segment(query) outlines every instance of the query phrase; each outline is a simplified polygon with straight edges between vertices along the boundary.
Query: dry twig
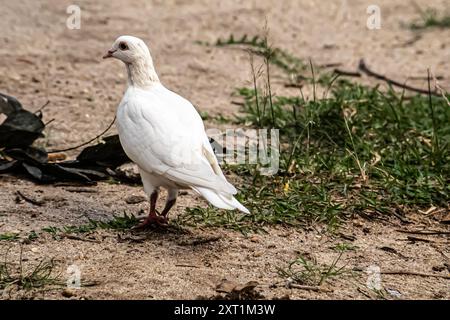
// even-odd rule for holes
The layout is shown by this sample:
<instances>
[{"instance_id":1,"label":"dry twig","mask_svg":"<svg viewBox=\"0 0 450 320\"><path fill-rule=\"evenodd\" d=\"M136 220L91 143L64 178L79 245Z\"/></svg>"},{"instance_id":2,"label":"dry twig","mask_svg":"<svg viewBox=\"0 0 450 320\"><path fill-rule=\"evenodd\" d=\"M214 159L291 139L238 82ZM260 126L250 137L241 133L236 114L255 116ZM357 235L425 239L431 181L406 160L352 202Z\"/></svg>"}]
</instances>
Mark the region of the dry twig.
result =
<instances>
[{"instance_id":1,"label":"dry twig","mask_svg":"<svg viewBox=\"0 0 450 320\"><path fill-rule=\"evenodd\" d=\"M438 92L434 91L430 93L428 89L423 89L410 86L404 83L401 83L397 81L375 72L369 69L363 59L361 59L359 63L359 70L369 76L386 82L387 83L393 86L399 87L404 89L422 94L430 94L436 96L440 96Z\"/></svg>"},{"instance_id":2,"label":"dry twig","mask_svg":"<svg viewBox=\"0 0 450 320\"><path fill-rule=\"evenodd\" d=\"M26 201L32 204L39 206L41 206L45 204L45 201L41 200L34 199L23 194L21 191L17 190L16 192L18 196L19 196Z\"/></svg>"},{"instance_id":3,"label":"dry twig","mask_svg":"<svg viewBox=\"0 0 450 320\"><path fill-rule=\"evenodd\" d=\"M450 279L450 275L433 274L429 273L416 272L412 271L399 270L395 270L393 271L382 271L381 274L394 275L408 275L426 277L433 277L437 278Z\"/></svg>"}]
</instances>

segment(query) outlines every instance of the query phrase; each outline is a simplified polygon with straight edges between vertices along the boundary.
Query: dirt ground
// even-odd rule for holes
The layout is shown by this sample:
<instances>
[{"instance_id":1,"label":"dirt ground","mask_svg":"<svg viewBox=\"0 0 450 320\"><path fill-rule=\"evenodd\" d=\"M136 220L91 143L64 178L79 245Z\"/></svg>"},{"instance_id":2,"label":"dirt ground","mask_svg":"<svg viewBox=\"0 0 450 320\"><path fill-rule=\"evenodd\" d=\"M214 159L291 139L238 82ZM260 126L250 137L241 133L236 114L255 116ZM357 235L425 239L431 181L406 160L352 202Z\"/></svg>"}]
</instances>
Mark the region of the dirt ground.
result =
<instances>
[{"instance_id":1,"label":"dirt ground","mask_svg":"<svg viewBox=\"0 0 450 320\"><path fill-rule=\"evenodd\" d=\"M168 87L189 99L201 110L212 114L234 114L239 108L231 103L233 89L248 84L250 72L247 54L238 50L205 47L195 44L195 40L212 41L233 34L260 34L267 16L271 42L305 59L311 58L317 64L340 63L343 69L354 70L360 58L364 58L371 68L401 81L425 75L428 67L443 78L441 86L450 89L450 30L428 30L418 35L403 26L418 17L417 9L408 1L378 0L382 15L381 30L366 29L366 8L371 2L360 0L336 1L147 1L143 0L75 1L82 9L81 30L68 30L66 9L73 1L48 0L44 1L22 0L18 1L1 1L0 38L0 92L15 96L30 110L36 110L49 99L51 104L45 109L45 120L55 119L47 129L47 148L69 147L92 138L109 124L126 86L126 72L121 62L100 59L118 35L126 34L140 36L150 45L161 81ZM381 271L403 271L448 275L450 266L449 239L445 235L419 236L425 241L407 241L408 234L397 230L450 230L449 226L438 223L435 213L414 212L408 217L409 225L398 220L370 221L359 218L348 220L334 235L318 224L306 229L277 227L269 229L267 234L244 236L236 232L219 229L193 228L185 233L176 231L152 232L139 236L113 231L98 231L90 242L71 239L55 240L45 235L24 246L24 256L29 263L44 257L54 257L62 270L73 264L80 266L82 283L95 282L95 285L75 290L70 299L192 299L199 296L210 297L216 294L215 287L224 278L241 283L258 281L257 289L265 298L316 299L363 299L380 297L366 286L368 267L378 266ZM123 200L130 195L143 195L141 188L100 183L90 193L80 193L61 186L44 186L11 176L0 176L0 232L27 232L45 227L83 224L89 219L106 219L124 212L137 213L148 204L128 204ZM277 267L284 267L300 253L316 258L318 262L330 264L338 254L332 247L341 243L351 243L356 249L344 253L338 265L352 271L331 279L320 292L287 288L277 272ZM388 299L450 299L450 283L448 279L417 275L381 274L382 284ZM181 214L186 206L204 203L192 193L180 197L171 215ZM16 190L45 200L43 207L16 200ZM37 298L65 299L61 289L38 294ZM416 1L421 6L442 9L446 1ZM18 257L19 244L1 242L1 254L12 244L12 256ZM195 245L192 240L215 236L215 241ZM410 84L425 86L425 80L410 79ZM285 90L280 83L274 90Z\"/></svg>"}]
</instances>

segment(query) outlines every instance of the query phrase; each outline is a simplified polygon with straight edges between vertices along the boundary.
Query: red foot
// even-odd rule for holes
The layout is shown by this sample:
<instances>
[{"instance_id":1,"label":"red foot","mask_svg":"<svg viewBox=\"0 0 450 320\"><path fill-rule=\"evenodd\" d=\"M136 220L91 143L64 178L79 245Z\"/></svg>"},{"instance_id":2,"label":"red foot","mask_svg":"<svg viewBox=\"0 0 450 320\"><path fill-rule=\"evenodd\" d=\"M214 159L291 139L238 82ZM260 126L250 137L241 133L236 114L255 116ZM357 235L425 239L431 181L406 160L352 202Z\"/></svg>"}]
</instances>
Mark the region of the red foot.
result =
<instances>
[{"instance_id":1,"label":"red foot","mask_svg":"<svg viewBox=\"0 0 450 320\"><path fill-rule=\"evenodd\" d=\"M152 226L166 226L168 225L168 221L167 217L163 216L159 216L155 214L151 215L149 215L143 222L133 228L134 229L144 229L148 228Z\"/></svg>"}]
</instances>

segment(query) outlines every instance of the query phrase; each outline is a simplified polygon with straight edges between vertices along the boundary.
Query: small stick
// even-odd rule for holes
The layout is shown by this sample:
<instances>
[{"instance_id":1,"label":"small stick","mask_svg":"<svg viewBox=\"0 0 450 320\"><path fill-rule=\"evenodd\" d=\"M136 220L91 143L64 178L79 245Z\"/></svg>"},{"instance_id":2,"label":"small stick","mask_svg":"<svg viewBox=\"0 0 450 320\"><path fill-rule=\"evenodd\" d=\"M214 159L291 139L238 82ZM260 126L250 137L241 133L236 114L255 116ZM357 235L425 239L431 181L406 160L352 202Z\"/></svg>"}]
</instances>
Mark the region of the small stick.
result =
<instances>
[{"instance_id":1,"label":"small stick","mask_svg":"<svg viewBox=\"0 0 450 320\"><path fill-rule=\"evenodd\" d=\"M81 287L91 287L96 286L102 283L99 281L91 281L89 282L83 282L81 283Z\"/></svg>"},{"instance_id":2,"label":"small stick","mask_svg":"<svg viewBox=\"0 0 450 320\"><path fill-rule=\"evenodd\" d=\"M439 235L441 234L446 235L450 235L450 232L444 231L439 231L431 230L433 231L417 230L405 230L397 229L396 231L403 233L413 234L428 235Z\"/></svg>"},{"instance_id":3,"label":"small stick","mask_svg":"<svg viewBox=\"0 0 450 320\"><path fill-rule=\"evenodd\" d=\"M65 188L65 190L69 192L80 193L97 193L99 192L95 189L81 188Z\"/></svg>"},{"instance_id":4,"label":"small stick","mask_svg":"<svg viewBox=\"0 0 450 320\"><path fill-rule=\"evenodd\" d=\"M284 85L284 87L289 88L300 88L300 90L303 86L303 84L299 83L298 84L294 83L288 83Z\"/></svg>"},{"instance_id":5,"label":"small stick","mask_svg":"<svg viewBox=\"0 0 450 320\"><path fill-rule=\"evenodd\" d=\"M110 130L110 129L113 125L116 119L116 116L114 116L114 118L112 121L104 131L88 141L83 143L76 146L65 149L57 150L51 150L46 153L59 153L68 151L72 150L77 149L90 143L94 141L102 136L108 131Z\"/></svg>"},{"instance_id":6,"label":"small stick","mask_svg":"<svg viewBox=\"0 0 450 320\"><path fill-rule=\"evenodd\" d=\"M410 77L409 78L409 79L414 80L427 80L427 77L421 76L412 76ZM446 79L442 76L435 76L434 78L437 80L441 80Z\"/></svg>"},{"instance_id":7,"label":"small stick","mask_svg":"<svg viewBox=\"0 0 450 320\"><path fill-rule=\"evenodd\" d=\"M426 89L417 88L404 84L389 78L373 71L368 68L363 59L361 59L359 63L359 70L369 76L386 82L391 85L399 87L404 89L422 94L430 94L436 96L440 96L436 91L432 92L428 92L430 91Z\"/></svg>"},{"instance_id":8,"label":"small stick","mask_svg":"<svg viewBox=\"0 0 450 320\"><path fill-rule=\"evenodd\" d=\"M246 104L243 102L235 101L231 101L231 105L232 104L240 106L244 106Z\"/></svg>"},{"instance_id":9,"label":"small stick","mask_svg":"<svg viewBox=\"0 0 450 320\"><path fill-rule=\"evenodd\" d=\"M429 243L430 242L435 242L433 241L428 239L422 238L411 236L407 236L407 241L416 242L425 242Z\"/></svg>"},{"instance_id":10,"label":"small stick","mask_svg":"<svg viewBox=\"0 0 450 320\"><path fill-rule=\"evenodd\" d=\"M217 241L221 239L221 236L211 236L213 237L204 238L200 238L189 241L184 242L182 241L177 244L183 246L189 245L193 245L194 246L202 244L207 244L205 243L213 242Z\"/></svg>"},{"instance_id":11,"label":"small stick","mask_svg":"<svg viewBox=\"0 0 450 320\"><path fill-rule=\"evenodd\" d=\"M399 270L396 270L392 271L384 271L380 272L383 274L394 275L408 275L426 277L432 277L439 278L450 279L450 275L443 275L427 273L416 272L410 271Z\"/></svg>"},{"instance_id":12,"label":"small stick","mask_svg":"<svg viewBox=\"0 0 450 320\"><path fill-rule=\"evenodd\" d=\"M34 112L34 114L35 114L39 112L40 112L49 105L50 101L51 100L47 100L46 103L43 104L39 109Z\"/></svg>"},{"instance_id":13,"label":"small stick","mask_svg":"<svg viewBox=\"0 0 450 320\"><path fill-rule=\"evenodd\" d=\"M182 264L175 264L175 266L180 267L189 267L196 268L200 268L200 267L196 265Z\"/></svg>"},{"instance_id":14,"label":"small stick","mask_svg":"<svg viewBox=\"0 0 450 320\"><path fill-rule=\"evenodd\" d=\"M73 240L77 240L81 241L97 243L101 243L100 241L92 239L84 238L75 235L67 234L62 234L61 237L62 237Z\"/></svg>"},{"instance_id":15,"label":"small stick","mask_svg":"<svg viewBox=\"0 0 450 320\"><path fill-rule=\"evenodd\" d=\"M350 71L344 70L337 68L333 70L333 72L340 75L354 77L361 77L361 73L357 71Z\"/></svg>"},{"instance_id":16,"label":"small stick","mask_svg":"<svg viewBox=\"0 0 450 320\"><path fill-rule=\"evenodd\" d=\"M405 217L401 215L396 212L394 211L396 210L391 210L391 213L400 220L404 223L409 223L409 220Z\"/></svg>"},{"instance_id":17,"label":"small stick","mask_svg":"<svg viewBox=\"0 0 450 320\"><path fill-rule=\"evenodd\" d=\"M342 65L342 63L337 62L335 63L329 63L318 65L316 66L319 68L328 68L337 67Z\"/></svg>"},{"instance_id":18,"label":"small stick","mask_svg":"<svg viewBox=\"0 0 450 320\"><path fill-rule=\"evenodd\" d=\"M333 291L320 287L316 286L312 286L295 284L289 284L289 288L291 288L305 290L319 292L331 292Z\"/></svg>"},{"instance_id":19,"label":"small stick","mask_svg":"<svg viewBox=\"0 0 450 320\"><path fill-rule=\"evenodd\" d=\"M365 296L370 299L374 299L374 297L364 291L360 288L359 288L356 290Z\"/></svg>"},{"instance_id":20,"label":"small stick","mask_svg":"<svg viewBox=\"0 0 450 320\"><path fill-rule=\"evenodd\" d=\"M52 118L52 119L45 123L44 126L46 126L56 120L54 119L56 118Z\"/></svg>"},{"instance_id":21,"label":"small stick","mask_svg":"<svg viewBox=\"0 0 450 320\"><path fill-rule=\"evenodd\" d=\"M33 199L23 194L21 191L17 190L16 193L22 198L26 201L35 205L40 206L44 205L45 203L45 201Z\"/></svg>"}]
</instances>

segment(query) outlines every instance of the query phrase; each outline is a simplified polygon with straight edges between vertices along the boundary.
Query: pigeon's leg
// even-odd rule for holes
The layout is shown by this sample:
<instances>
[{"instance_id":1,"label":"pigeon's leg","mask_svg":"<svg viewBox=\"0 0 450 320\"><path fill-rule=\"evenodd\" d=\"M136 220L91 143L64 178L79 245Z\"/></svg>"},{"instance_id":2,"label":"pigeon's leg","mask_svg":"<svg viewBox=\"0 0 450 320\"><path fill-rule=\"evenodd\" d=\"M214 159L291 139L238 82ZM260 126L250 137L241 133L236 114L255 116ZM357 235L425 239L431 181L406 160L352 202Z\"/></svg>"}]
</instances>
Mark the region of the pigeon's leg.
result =
<instances>
[{"instance_id":1,"label":"pigeon's leg","mask_svg":"<svg viewBox=\"0 0 450 320\"><path fill-rule=\"evenodd\" d=\"M164 225L167 223L165 218L157 215L156 210L156 203L158 198L159 192L158 188L156 189L151 193L150 198L150 204L149 213L147 217L144 221L135 227L135 229L143 229L148 227L152 225Z\"/></svg>"},{"instance_id":2,"label":"pigeon's leg","mask_svg":"<svg viewBox=\"0 0 450 320\"><path fill-rule=\"evenodd\" d=\"M178 189L168 189L168 195L166 203L164 208L162 212L161 211L161 215L167 222L168 220L168 213L175 203L178 195Z\"/></svg>"}]
</instances>

